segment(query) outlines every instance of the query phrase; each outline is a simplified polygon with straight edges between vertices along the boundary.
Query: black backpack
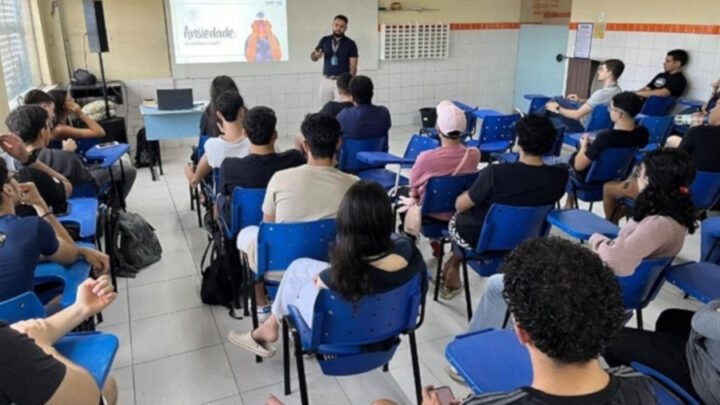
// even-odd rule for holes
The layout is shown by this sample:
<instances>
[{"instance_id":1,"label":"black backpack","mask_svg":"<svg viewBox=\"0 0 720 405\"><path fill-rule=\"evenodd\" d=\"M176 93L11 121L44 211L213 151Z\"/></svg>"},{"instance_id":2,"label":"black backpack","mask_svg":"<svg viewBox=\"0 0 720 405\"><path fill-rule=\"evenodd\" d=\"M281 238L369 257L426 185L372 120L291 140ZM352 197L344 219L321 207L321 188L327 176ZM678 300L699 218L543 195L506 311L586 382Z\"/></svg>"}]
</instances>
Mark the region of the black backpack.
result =
<instances>
[{"instance_id":1,"label":"black backpack","mask_svg":"<svg viewBox=\"0 0 720 405\"><path fill-rule=\"evenodd\" d=\"M239 302L242 286L242 272L236 262L229 257L227 252L234 252L231 245L232 241L228 241L219 227L213 227L212 232L212 237L203 254L201 261L202 267L209 253L209 265L202 270L201 299L203 303L211 305L220 305L229 309L229 315L234 318L239 319L243 318L235 315L235 304ZM215 223L214 219L210 218L206 223Z\"/></svg>"},{"instance_id":2,"label":"black backpack","mask_svg":"<svg viewBox=\"0 0 720 405\"><path fill-rule=\"evenodd\" d=\"M117 259L120 267L117 275L132 277L140 270L160 260L162 255L162 248L153 228L143 217L138 214L121 211L114 211L112 215L114 233L112 236Z\"/></svg>"},{"instance_id":3,"label":"black backpack","mask_svg":"<svg viewBox=\"0 0 720 405\"><path fill-rule=\"evenodd\" d=\"M152 165L154 156L159 156L159 141L155 140L151 141L147 141L145 126L136 133L136 144L135 167L139 168L144 167L148 167Z\"/></svg>"}]
</instances>

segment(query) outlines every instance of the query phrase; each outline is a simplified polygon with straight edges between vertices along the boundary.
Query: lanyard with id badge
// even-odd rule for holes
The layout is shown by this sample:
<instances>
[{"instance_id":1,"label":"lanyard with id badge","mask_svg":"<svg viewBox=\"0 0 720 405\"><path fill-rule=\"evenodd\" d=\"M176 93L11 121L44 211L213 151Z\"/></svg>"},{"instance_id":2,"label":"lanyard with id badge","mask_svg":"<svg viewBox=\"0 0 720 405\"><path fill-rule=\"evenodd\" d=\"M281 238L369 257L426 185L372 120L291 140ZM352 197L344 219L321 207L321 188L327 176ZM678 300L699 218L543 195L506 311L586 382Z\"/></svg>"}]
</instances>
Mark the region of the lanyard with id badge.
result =
<instances>
[{"instance_id":1,"label":"lanyard with id badge","mask_svg":"<svg viewBox=\"0 0 720 405\"><path fill-rule=\"evenodd\" d=\"M338 59L336 55L338 48L339 48L340 40L336 41L337 40L333 39L331 41L332 54L331 59L331 66L337 66L338 64Z\"/></svg>"}]
</instances>

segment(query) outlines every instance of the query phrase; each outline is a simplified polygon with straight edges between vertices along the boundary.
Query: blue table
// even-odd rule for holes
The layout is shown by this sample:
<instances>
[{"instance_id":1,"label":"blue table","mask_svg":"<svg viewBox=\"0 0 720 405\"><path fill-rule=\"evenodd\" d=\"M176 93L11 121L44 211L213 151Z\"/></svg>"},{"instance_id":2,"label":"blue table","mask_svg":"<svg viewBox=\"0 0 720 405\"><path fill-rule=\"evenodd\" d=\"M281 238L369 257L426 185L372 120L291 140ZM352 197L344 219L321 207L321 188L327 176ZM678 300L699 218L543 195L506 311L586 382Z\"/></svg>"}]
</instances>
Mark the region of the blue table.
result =
<instances>
[{"instance_id":1,"label":"blue table","mask_svg":"<svg viewBox=\"0 0 720 405\"><path fill-rule=\"evenodd\" d=\"M86 151L85 157L90 160L100 161L101 165L101 168L110 168L113 164L121 159L124 154L128 152L130 148L128 144L120 143L116 145L104 146L96 145Z\"/></svg>"},{"instance_id":2,"label":"blue table","mask_svg":"<svg viewBox=\"0 0 720 405\"><path fill-rule=\"evenodd\" d=\"M536 98L551 98L543 94L525 94L524 93L523 98L527 100L532 100Z\"/></svg>"},{"instance_id":3,"label":"blue table","mask_svg":"<svg viewBox=\"0 0 720 405\"><path fill-rule=\"evenodd\" d=\"M557 210L550 212L547 216L547 221L569 235L580 240L588 240L592 234L599 233L611 238L616 238L619 232L619 227L612 223L596 215L589 211L577 209L569 210Z\"/></svg>"},{"instance_id":4,"label":"blue table","mask_svg":"<svg viewBox=\"0 0 720 405\"><path fill-rule=\"evenodd\" d=\"M358 152L355 157L361 162L374 165L398 164L403 165L412 165L415 161L415 159L410 159L398 156L385 152Z\"/></svg>"},{"instance_id":5,"label":"blue table","mask_svg":"<svg viewBox=\"0 0 720 405\"><path fill-rule=\"evenodd\" d=\"M672 267L667 271L666 280L675 285L691 296L705 303L720 298L720 266L716 264L707 262L692 262Z\"/></svg>"},{"instance_id":6,"label":"blue table","mask_svg":"<svg viewBox=\"0 0 720 405\"><path fill-rule=\"evenodd\" d=\"M524 386L528 386L532 383L533 373L528 350L520 344L513 330L496 330L489 329L457 336L446 348L446 357L476 395L491 392L508 392Z\"/></svg>"},{"instance_id":7,"label":"blue table","mask_svg":"<svg viewBox=\"0 0 720 405\"><path fill-rule=\"evenodd\" d=\"M160 110L155 106L139 105L140 112L144 119L147 141L155 141L165 139L176 139L188 137L196 137L199 135L201 118L207 106L207 101L200 101L195 103L193 109L179 110ZM161 176L163 173L162 162L158 147L158 156L151 156L151 162L150 169L153 180L156 180L154 168L154 164L157 160ZM155 150L151 148L154 154Z\"/></svg>"},{"instance_id":8,"label":"blue table","mask_svg":"<svg viewBox=\"0 0 720 405\"><path fill-rule=\"evenodd\" d=\"M473 116L474 116L480 119L485 119L486 117L493 116L499 116L503 115L502 113L492 109L477 109L472 112Z\"/></svg>"},{"instance_id":9,"label":"blue table","mask_svg":"<svg viewBox=\"0 0 720 405\"><path fill-rule=\"evenodd\" d=\"M57 282L58 281L63 283L63 290L61 298L61 307L66 308L75 303L78 286L87 279L90 273L91 267L89 263L81 259L67 267L61 265L53 262L44 262L38 265L35 270L34 281L40 283L51 281Z\"/></svg>"},{"instance_id":10,"label":"blue table","mask_svg":"<svg viewBox=\"0 0 720 405\"><path fill-rule=\"evenodd\" d=\"M61 354L89 372L101 390L109 373L119 345L119 339L114 335L96 332L70 333L58 341L54 346L57 351Z\"/></svg>"},{"instance_id":11,"label":"blue table","mask_svg":"<svg viewBox=\"0 0 720 405\"><path fill-rule=\"evenodd\" d=\"M696 100L681 98L677 100L678 104L693 108L699 108L703 106L704 102Z\"/></svg>"},{"instance_id":12,"label":"blue table","mask_svg":"<svg viewBox=\"0 0 720 405\"><path fill-rule=\"evenodd\" d=\"M98 200L94 198L70 198L68 201L68 209L66 215L58 216L57 219L60 223L71 223L79 225L79 234L80 238L85 239L96 235Z\"/></svg>"}]
</instances>

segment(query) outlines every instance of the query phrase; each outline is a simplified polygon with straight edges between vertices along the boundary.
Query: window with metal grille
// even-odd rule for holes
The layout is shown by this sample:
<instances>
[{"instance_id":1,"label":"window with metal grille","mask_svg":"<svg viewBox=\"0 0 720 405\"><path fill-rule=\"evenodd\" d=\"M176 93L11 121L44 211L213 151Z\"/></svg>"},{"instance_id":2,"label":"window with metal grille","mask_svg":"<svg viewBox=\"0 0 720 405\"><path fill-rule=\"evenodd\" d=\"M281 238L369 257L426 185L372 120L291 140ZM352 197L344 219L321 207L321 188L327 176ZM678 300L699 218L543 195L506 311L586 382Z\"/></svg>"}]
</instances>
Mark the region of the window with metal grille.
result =
<instances>
[{"instance_id":1,"label":"window with metal grille","mask_svg":"<svg viewBox=\"0 0 720 405\"><path fill-rule=\"evenodd\" d=\"M17 105L19 98L28 90L41 84L37 46L30 2L32 0L0 0L0 58L8 99L11 106Z\"/></svg>"}]
</instances>

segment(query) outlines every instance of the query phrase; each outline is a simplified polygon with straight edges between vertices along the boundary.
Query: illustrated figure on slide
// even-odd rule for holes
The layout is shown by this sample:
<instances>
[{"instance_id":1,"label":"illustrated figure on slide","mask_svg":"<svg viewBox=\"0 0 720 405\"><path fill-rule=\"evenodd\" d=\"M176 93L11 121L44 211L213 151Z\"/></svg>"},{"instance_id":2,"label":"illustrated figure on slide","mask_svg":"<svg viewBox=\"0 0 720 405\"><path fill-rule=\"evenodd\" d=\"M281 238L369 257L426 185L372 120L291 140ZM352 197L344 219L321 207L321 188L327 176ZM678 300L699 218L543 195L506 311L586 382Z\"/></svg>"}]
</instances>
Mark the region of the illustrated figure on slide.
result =
<instances>
[{"instance_id":1,"label":"illustrated figure on slide","mask_svg":"<svg viewBox=\"0 0 720 405\"><path fill-rule=\"evenodd\" d=\"M251 25L252 29L251 33L248 37L245 44L245 54L248 62L268 62L281 60L282 54L280 44L277 38L272 31L272 25L269 21L264 19L264 14L262 11L257 13L257 18Z\"/></svg>"}]
</instances>

